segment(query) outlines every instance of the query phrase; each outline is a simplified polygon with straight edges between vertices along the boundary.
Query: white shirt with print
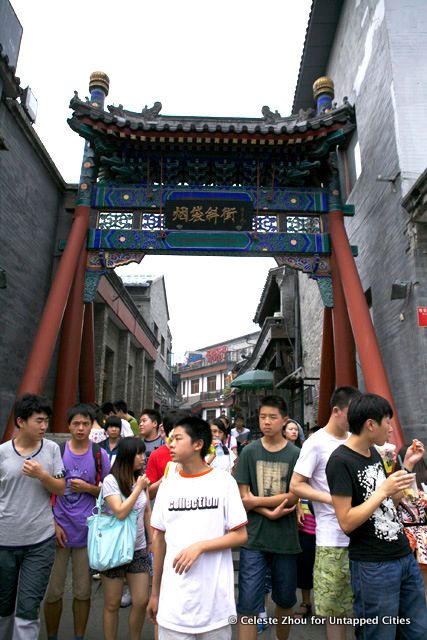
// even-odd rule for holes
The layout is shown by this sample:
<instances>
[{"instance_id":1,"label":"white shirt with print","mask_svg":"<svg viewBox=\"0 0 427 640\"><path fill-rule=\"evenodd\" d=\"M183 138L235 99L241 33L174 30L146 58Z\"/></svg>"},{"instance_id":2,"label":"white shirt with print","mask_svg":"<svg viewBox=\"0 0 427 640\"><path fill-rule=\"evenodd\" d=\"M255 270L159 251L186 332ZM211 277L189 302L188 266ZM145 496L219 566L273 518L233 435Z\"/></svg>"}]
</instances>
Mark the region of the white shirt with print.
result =
<instances>
[{"instance_id":1,"label":"white shirt with print","mask_svg":"<svg viewBox=\"0 0 427 640\"><path fill-rule=\"evenodd\" d=\"M247 519L236 482L230 474L217 469L211 469L199 476L186 476L181 473L174 474L163 481L158 491L151 519L151 526L165 533L166 551L161 584L157 621L160 626L183 633L191 634L207 632L229 624L229 617L236 615L234 592L234 575L231 549L202 554L186 574L178 575L173 568L173 560L180 551L194 543L219 537L232 530L246 524Z\"/></svg>"}]
</instances>

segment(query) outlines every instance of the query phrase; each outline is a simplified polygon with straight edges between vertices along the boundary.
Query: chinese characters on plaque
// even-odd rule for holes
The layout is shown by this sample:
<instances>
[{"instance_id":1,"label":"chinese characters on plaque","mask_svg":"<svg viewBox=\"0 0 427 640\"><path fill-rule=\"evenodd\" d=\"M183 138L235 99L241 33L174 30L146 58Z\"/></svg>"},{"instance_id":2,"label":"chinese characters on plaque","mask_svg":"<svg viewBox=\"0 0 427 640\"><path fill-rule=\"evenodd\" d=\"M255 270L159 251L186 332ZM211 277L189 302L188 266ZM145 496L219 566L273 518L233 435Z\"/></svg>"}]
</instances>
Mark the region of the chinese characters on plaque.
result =
<instances>
[{"instance_id":1,"label":"chinese characters on plaque","mask_svg":"<svg viewBox=\"0 0 427 640\"><path fill-rule=\"evenodd\" d=\"M253 207L251 202L247 201L233 200L220 200L204 199L200 200L192 199L172 200L166 202L166 226L168 229L209 230L234 230L238 231L245 230L251 230L252 226Z\"/></svg>"}]
</instances>

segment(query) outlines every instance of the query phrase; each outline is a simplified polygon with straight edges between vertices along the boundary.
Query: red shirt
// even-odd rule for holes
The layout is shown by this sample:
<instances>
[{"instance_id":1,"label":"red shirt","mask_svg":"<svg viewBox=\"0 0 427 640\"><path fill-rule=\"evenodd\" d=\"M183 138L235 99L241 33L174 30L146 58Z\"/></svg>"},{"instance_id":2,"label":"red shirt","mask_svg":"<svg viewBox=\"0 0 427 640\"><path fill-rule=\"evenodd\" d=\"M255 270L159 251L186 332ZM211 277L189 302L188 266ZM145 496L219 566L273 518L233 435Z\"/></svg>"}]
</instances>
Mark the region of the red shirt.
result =
<instances>
[{"instance_id":1,"label":"red shirt","mask_svg":"<svg viewBox=\"0 0 427 640\"><path fill-rule=\"evenodd\" d=\"M164 444L150 454L147 465L146 473L151 483L155 483L163 477L166 466L168 462L172 460L170 455L170 451L168 446Z\"/></svg>"}]
</instances>

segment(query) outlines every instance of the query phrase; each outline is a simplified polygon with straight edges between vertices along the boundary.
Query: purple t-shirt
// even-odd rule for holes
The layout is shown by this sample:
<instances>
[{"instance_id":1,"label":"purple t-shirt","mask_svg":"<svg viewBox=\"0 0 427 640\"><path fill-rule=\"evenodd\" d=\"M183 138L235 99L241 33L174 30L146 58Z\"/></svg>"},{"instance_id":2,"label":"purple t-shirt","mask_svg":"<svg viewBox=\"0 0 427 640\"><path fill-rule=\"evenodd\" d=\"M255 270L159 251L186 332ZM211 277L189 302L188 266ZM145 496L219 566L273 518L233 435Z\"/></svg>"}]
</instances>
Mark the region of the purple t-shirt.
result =
<instances>
[{"instance_id":1,"label":"purple t-shirt","mask_svg":"<svg viewBox=\"0 0 427 640\"><path fill-rule=\"evenodd\" d=\"M95 486L97 471L91 445L85 454L76 454L71 451L67 442L64 450L63 461L65 470L66 488L64 496L57 496L53 510L56 522L64 529L67 539L66 547L87 547L87 530L86 518L91 515L97 499L89 493L75 493L70 490L70 479L81 479ZM110 473L110 463L106 451L101 449L101 481Z\"/></svg>"}]
</instances>

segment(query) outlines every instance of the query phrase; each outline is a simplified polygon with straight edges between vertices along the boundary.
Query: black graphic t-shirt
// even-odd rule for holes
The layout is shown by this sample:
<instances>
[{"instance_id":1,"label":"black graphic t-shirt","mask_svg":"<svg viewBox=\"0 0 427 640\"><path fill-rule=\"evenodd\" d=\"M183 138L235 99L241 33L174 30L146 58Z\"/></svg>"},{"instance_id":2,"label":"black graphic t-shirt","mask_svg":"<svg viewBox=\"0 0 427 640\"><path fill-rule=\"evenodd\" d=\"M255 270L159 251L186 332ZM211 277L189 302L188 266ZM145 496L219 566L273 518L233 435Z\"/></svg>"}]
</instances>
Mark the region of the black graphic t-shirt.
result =
<instances>
[{"instance_id":1,"label":"black graphic t-shirt","mask_svg":"<svg viewBox=\"0 0 427 640\"><path fill-rule=\"evenodd\" d=\"M411 552L409 545L392 499L389 497L382 502L367 521L350 533L349 556L351 560L358 560L378 562L401 558ZM370 449L371 454L368 458L354 451L345 445L340 445L331 455L326 468L326 473L330 489L331 495L352 497L352 507L356 507L366 501L381 485L386 479L385 469L381 458L375 448Z\"/></svg>"},{"instance_id":2,"label":"black graphic t-shirt","mask_svg":"<svg viewBox=\"0 0 427 640\"><path fill-rule=\"evenodd\" d=\"M280 451L271 452L264 448L261 440L257 440L245 446L239 457L235 478L238 483L248 485L253 495L263 497L268 497L288 492L291 476L300 451L296 446L289 442ZM300 552L296 515L296 510L285 516L276 520L271 520L252 510L248 512L248 542L244 546L251 549L276 553L296 554Z\"/></svg>"}]
</instances>

